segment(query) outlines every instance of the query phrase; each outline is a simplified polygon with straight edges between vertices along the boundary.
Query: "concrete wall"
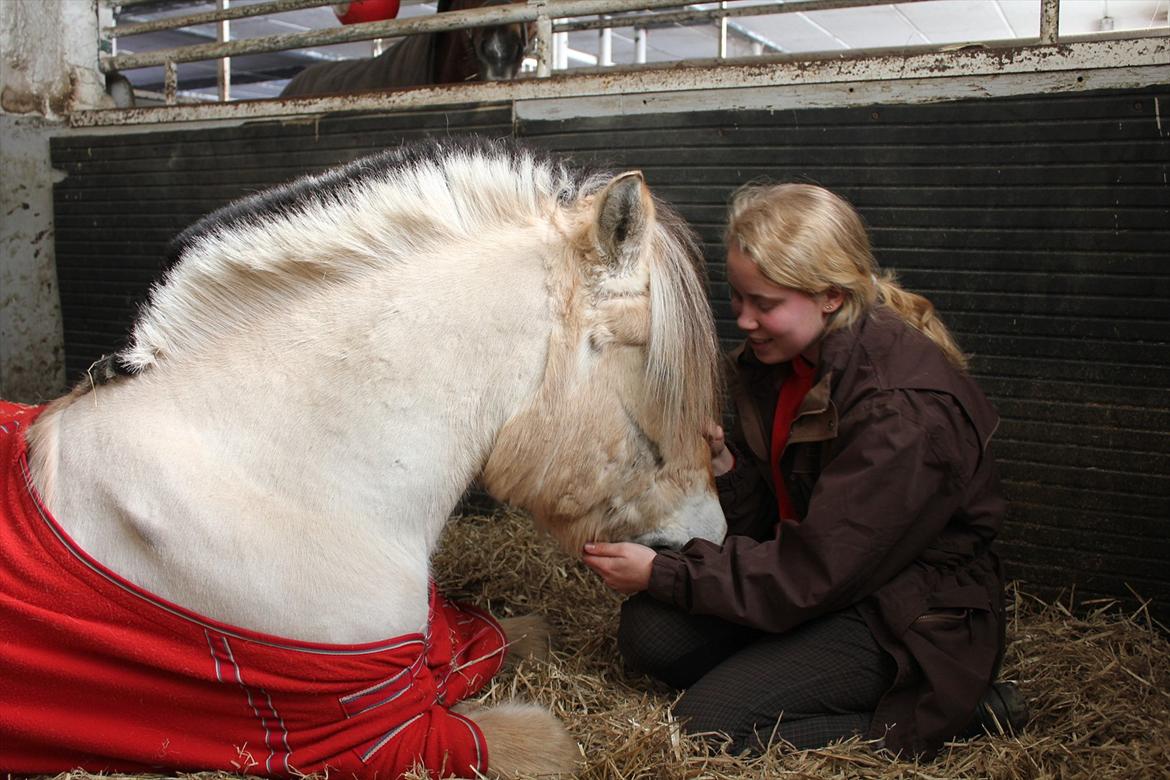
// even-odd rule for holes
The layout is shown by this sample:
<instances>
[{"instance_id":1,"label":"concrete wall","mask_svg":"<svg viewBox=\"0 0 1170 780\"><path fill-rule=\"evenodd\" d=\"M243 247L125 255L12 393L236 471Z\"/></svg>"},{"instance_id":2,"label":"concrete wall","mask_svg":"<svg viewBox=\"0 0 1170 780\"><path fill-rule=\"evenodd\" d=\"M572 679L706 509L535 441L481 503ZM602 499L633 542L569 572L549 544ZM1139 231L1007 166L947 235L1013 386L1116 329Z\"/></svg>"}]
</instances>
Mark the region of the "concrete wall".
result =
<instances>
[{"instance_id":1,"label":"concrete wall","mask_svg":"<svg viewBox=\"0 0 1170 780\"><path fill-rule=\"evenodd\" d=\"M55 266L52 197L53 173L49 159L49 138L60 129L68 112L110 105L98 67L98 0L0 0L0 169L4 174L0 187L0 398L29 402L47 399L63 391L65 380L61 318Z\"/></svg>"}]
</instances>

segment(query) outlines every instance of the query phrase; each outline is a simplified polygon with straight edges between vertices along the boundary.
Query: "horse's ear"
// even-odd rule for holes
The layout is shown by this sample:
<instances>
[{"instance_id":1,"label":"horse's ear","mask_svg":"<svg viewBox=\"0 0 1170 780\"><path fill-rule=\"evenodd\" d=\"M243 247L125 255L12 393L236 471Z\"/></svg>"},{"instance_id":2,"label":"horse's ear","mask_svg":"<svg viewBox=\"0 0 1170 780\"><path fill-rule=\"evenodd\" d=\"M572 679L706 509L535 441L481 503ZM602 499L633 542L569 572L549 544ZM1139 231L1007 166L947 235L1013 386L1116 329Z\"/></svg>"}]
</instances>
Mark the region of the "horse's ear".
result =
<instances>
[{"instance_id":1,"label":"horse's ear","mask_svg":"<svg viewBox=\"0 0 1170 780\"><path fill-rule=\"evenodd\" d=\"M640 255L654 217L655 210L649 191L644 182L641 172L634 171L618 175L605 186L595 199L595 223L596 247L600 261L617 273L631 271Z\"/></svg>"}]
</instances>

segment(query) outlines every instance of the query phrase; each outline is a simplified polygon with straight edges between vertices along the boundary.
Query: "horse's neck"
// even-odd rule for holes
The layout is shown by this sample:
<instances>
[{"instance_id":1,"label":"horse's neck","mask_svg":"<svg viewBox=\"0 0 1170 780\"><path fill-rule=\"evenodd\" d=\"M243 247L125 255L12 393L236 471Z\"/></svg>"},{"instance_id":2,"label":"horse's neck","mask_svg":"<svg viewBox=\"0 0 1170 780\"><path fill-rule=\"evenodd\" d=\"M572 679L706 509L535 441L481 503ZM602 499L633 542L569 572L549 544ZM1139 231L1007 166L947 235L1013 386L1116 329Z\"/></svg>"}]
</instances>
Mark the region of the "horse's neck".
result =
<instances>
[{"instance_id":1,"label":"horse's neck","mask_svg":"<svg viewBox=\"0 0 1170 780\"><path fill-rule=\"evenodd\" d=\"M215 355L171 359L124 383L100 387L59 412L43 439L56 480L49 507L80 546L124 576L166 598L220 620L298 639L357 642L418 630L425 618L429 556L449 513L485 459L497 430L540 381L549 317L541 270L506 267L459 258L465 268L436 268L391 282L365 281L362 290L339 288L330 296L259 324L235 344L219 343Z\"/></svg>"},{"instance_id":2,"label":"horse's neck","mask_svg":"<svg viewBox=\"0 0 1170 780\"><path fill-rule=\"evenodd\" d=\"M358 85L346 85L345 91L354 91L393 87L419 86L437 83L435 77L438 67L437 41L441 33L424 33L401 38L382 54L368 61L369 69Z\"/></svg>"},{"instance_id":3,"label":"horse's neck","mask_svg":"<svg viewBox=\"0 0 1170 780\"><path fill-rule=\"evenodd\" d=\"M467 30L452 30L435 34L434 55L434 84L461 83L478 77L478 65L470 44L470 38Z\"/></svg>"}]
</instances>

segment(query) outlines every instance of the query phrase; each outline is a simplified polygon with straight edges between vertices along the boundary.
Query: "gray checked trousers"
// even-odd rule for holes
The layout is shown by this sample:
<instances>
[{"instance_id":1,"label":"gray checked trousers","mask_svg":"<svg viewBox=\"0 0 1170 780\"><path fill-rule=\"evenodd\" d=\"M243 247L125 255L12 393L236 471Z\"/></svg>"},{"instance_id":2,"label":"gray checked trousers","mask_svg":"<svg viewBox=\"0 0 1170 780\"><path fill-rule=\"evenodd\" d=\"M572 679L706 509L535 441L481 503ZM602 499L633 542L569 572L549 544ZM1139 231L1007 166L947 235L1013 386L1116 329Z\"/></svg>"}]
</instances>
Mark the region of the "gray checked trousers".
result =
<instances>
[{"instance_id":1,"label":"gray checked trousers","mask_svg":"<svg viewBox=\"0 0 1170 780\"><path fill-rule=\"evenodd\" d=\"M688 733L730 738L731 752L759 752L775 740L783 740L800 749L818 747L867 731L879 698L892 685L896 672L895 661L879 647L855 607L818 618L782 634L770 634L712 617L690 615L641 593L623 603L618 638L620 652L631 671L646 674L684 692L673 710Z\"/></svg>"}]
</instances>

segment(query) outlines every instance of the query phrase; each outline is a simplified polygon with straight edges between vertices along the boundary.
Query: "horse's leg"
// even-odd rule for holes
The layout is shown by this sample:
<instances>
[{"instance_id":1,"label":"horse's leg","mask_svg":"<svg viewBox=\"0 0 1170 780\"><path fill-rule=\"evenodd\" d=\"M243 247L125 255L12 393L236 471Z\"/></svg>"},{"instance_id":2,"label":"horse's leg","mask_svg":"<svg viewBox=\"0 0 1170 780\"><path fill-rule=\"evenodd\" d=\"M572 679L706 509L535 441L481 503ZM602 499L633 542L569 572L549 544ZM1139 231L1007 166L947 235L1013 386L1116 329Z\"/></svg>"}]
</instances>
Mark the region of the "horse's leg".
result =
<instances>
[{"instance_id":1,"label":"horse's leg","mask_svg":"<svg viewBox=\"0 0 1170 780\"><path fill-rule=\"evenodd\" d=\"M475 721L483 733L488 746L489 768L491 774L506 778L524 775L568 774L573 772L580 755L577 746L560 721L544 708L535 705L510 702L490 707L466 703L455 706L457 711ZM551 627L541 615L527 615L502 619L498 621L505 634L508 649L503 669L510 670L528 658L543 661L549 658Z\"/></svg>"},{"instance_id":2,"label":"horse's leg","mask_svg":"<svg viewBox=\"0 0 1170 780\"><path fill-rule=\"evenodd\" d=\"M505 634L508 648L504 668L509 669L526 659L548 661L552 629L544 618L538 615L526 615L497 620Z\"/></svg>"},{"instance_id":3,"label":"horse's leg","mask_svg":"<svg viewBox=\"0 0 1170 780\"><path fill-rule=\"evenodd\" d=\"M490 706L464 701L452 706L452 711L472 720L479 726L488 748L488 776L504 778L569 775L574 774L580 755L577 744L560 721L545 708L531 704L511 702ZM510 669L527 659L548 660L552 630L546 620L538 614L499 619L507 645L504 668Z\"/></svg>"},{"instance_id":4,"label":"horse's leg","mask_svg":"<svg viewBox=\"0 0 1170 780\"><path fill-rule=\"evenodd\" d=\"M560 721L547 710L535 705L510 702L484 708L462 705L456 708L460 713L474 721L482 732L488 748L489 774L503 778L512 778L520 776L568 776L575 773L580 757L578 745Z\"/></svg>"}]
</instances>

